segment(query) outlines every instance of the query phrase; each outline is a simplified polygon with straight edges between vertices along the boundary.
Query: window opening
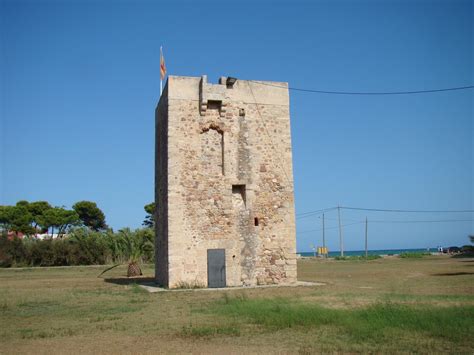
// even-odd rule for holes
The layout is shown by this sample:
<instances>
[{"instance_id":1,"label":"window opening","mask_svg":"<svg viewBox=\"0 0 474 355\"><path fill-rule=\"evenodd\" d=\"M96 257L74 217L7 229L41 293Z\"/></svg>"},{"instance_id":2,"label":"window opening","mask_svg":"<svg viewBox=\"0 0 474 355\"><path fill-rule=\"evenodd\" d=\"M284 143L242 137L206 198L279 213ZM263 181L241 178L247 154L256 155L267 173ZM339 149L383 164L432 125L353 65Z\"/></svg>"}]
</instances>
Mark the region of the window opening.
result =
<instances>
[{"instance_id":1,"label":"window opening","mask_svg":"<svg viewBox=\"0 0 474 355\"><path fill-rule=\"evenodd\" d=\"M246 196L245 185L232 185L233 206L236 207L245 208L246 204Z\"/></svg>"}]
</instances>

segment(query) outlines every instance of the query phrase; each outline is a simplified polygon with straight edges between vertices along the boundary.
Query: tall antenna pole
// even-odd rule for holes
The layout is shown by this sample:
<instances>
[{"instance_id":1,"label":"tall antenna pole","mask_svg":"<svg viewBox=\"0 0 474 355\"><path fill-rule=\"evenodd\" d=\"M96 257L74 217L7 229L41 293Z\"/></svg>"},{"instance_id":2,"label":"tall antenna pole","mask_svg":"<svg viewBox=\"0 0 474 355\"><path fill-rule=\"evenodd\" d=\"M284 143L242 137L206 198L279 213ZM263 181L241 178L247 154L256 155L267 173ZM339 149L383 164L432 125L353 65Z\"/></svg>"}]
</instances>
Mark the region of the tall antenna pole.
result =
<instances>
[{"instance_id":1,"label":"tall antenna pole","mask_svg":"<svg viewBox=\"0 0 474 355\"><path fill-rule=\"evenodd\" d=\"M327 256L326 250L325 235L325 217L323 212L322 217L322 233L323 249L323 253L326 258Z\"/></svg>"},{"instance_id":2,"label":"tall antenna pole","mask_svg":"<svg viewBox=\"0 0 474 355\"><path fill-rule=\"evenodd\" d=\"M340 210L340 206L338 204L337 210L338 208L338 214L339 228L340 246L340 254L342 258L344 255L343 238L343 234L341 222Z\"/></svg>"},{"instance_id":3,"label":"tall antenna pole","mask_svg":"<svg viewBox=\"0 0 474 355\"><path fill-rule=\"evenodd\" d=\"M366 216L365 225L365 254L366 260L368 257L368 220Z\"/></svg>"}]
</instances>

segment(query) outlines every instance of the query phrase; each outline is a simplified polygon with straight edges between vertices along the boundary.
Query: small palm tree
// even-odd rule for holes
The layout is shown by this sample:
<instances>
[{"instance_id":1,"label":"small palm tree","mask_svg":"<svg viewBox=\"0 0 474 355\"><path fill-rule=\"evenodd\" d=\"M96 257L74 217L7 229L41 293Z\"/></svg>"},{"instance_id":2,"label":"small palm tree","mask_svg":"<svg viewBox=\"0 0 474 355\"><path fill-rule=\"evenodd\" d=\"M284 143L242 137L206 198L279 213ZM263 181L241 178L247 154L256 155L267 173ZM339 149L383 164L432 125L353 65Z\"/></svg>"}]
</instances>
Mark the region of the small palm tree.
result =
<instances>
[{"instance_id":1,"label":"small palm tree","mask_svg":"<svg viewBox=\"0 0 474 355\"><path fill-rule=\"evenodd\" d=\"M134 277L142 275L140 264L144 256L153 252L153 234L148 232L143 232L143 230L132 231L128 228L124 228L115 233L110 233L109 237L114 238L109 242L109 246L113 246L114 260L117 264L104 270L99 276L112 269L120 265L122 265L126 262L128 264L127 277Z\"/></svg>"},{"instance_id":2,"label":"small palm tree","mask_svg":"<svg viewBox=\"0 0 474 355\"><path fill-rule=\"evenodd\" d=\"M126 255L128 259L128 264L127 277L141 276L142 272L140 267L140 263L143 256L148 252L153 249L153 246L150 240L149 240L139 233L133 232L128 228L124 228L126 229L119 230L118 234L120 237L122 248L124 255Z\"/></svg>"}]
</instances>

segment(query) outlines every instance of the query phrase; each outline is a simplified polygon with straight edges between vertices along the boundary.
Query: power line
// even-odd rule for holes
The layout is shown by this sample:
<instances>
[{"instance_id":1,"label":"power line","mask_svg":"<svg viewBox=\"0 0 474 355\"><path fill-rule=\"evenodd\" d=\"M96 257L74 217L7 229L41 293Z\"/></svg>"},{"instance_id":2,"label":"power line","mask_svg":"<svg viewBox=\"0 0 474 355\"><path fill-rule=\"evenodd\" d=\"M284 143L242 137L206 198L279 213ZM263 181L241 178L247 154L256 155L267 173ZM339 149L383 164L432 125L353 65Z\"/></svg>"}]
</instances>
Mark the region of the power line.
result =
<instances>
[{"instance_id":1,"label":"power line","mask_svg":"<svg viewBox=\"0 0 474 355\"><path fill-rule=\"evenodd\" d=\"M392 209L384 209L370 208L354 207L343 206L339 207L342 209L353 210L370 211L377 212L384 212L405 213L474 213L474 210L414 210Z\"/></svg>"},{"instance_id":2,"label":"power line","mask_svg":"<svg viewBox=\"0 0 474 355\"><path fill-rule=\"evenodd\" d=\"M368 220L372 223L432 223L453 222L473 222L474 220L472 219L456 219L454 220L408 220L404 221L400 220Z\"/></svg>"},{"instance_id":3,"label":"power line","mask_svg":"<svg viewBox=\"0 0 474 355\"><path fill-rule=\"evenodd\" d=\"M326 212L329 211L337 209L337 207L330 207L332 208L320 209L321 210L310 211L302 213L296 214L297 217L295 218L299 219L321 214Z\"/></svg>"},{"instance_id":4,"label":"power line","mask_svg":"<svg viewBox=\"0 0 474 355\"><path fill-rule=\"evenodd\" d=\"M307 233L314 232L322 231L322 229L316 229L312 230L308 230L300 232L297 232L297 234L303 234ZM343 225L341 226L344 227L349 226L357 224L365 223L365 221L363 222L358 221L360 222L356 222ZM340 226L336 226L334 227L326 227L325 230L334 229L338 229L339 227Z\"/></svg>"},{"instance_id":5,"label":"power line","mask_svg":"<svg viewBox=\"0 0 474 355\"><path fill-rule=\"evenodd\" d=\"M341 206L340 209L365 211L380 212L405 213L474 213L474 210L415 210L393 209L387 209L367 208L357 207ZM319 215L328 211L337 209L337 206L328 208L311 211L296 214L296 219L300 219L314 216Z\"/></svg>"},{"instance_id":6,"label":"power line","mask_svg":"<svg viewBox=\"0 0 474 355\"><path fill-rule=\"evenodd\" d=\"M461 219L459 220L415 220L411 221L409 220L405 221L399 220L368 220L368 222L373 223L439 223L462 222L474 222L474 219ZM367 222L365 220L343 225L342 226L342 227L351 226L357 224L364 224ZM306 233L322 231L324 229L314 229L312 230L308 230L296 233L299 234L304 234ZM340 226L336 226L332 227L326 227L325 229L327 230L334 229L338 229L339 227Z\"/></svg>"},{"instance_id":7,"label":"power line","mask_svg":"<svg viewBox=\"0 0 474 355\"><path fill-rule=\"evenodd\" d=\"M361 221L357 219L353 219L344 217L345 222L346 221L358 222ZM331 218L325 217L325 219L334 221L338 221L338 218ZM320 218L319 216L318 218Z\"/></svg>"},{"instance_id":8,"label":"power line","mask_svg":"<svg viewBox=\"0 0 474 355\"><path fill-rule=\"evenodd\" d=\"M333 91L321 90L298 88L292 87L288 87L288 90L304 92L324 94L349 95L397 95L420 94L442 92L464 90L474 89L474 85L469 85L465 86L462 86L446 88L423 90L405 91L374 92L342 91ZM281 86L273 84L265 83L257 81L249 80L250 81L263 85L286 89L286 87Z\"/></svg>"}]
</instances>

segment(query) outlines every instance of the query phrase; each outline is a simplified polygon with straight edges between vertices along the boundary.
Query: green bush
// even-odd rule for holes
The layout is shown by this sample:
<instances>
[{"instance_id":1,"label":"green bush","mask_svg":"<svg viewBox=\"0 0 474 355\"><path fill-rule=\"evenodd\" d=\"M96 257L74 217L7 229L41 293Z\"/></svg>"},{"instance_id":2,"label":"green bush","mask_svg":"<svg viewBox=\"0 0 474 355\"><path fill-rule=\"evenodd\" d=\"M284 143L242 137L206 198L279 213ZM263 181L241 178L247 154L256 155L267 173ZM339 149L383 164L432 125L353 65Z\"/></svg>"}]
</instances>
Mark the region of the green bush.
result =
<instances>
[{"instance_id":1,"label":"green bush","mask_svg":"<svg viewBox=\"0 0 474 355\"><path fill-rule=\"evenodd\" d=\"M69 245L72 251L70 261L72 265L85 265L104 264L108 262L111 254L107 247L107 245L103 233L90 231L90 230L84 228L75 230L68 238ZM116 238L113 234L109 238Z\"/></svg>"},{"instance_id":2,"label":"green bush","mask_svg":"<svg viewBox=\"0 0 474 355\"><path fill-rule=\"evenodd\" d=\"M31 266L54 266L54 257L53 250L52 246L53 242L52 240L32 240L28 242L28 258L24 261Z\"/></svg>"},{"instance_id":3,"label":"green bush","mask_svg":"<svg viewBox=\"0 0 474 355\"><path fill-rule=\"evenodd\" d=\"M0 236L0 267L8 267L12 266L13 262L13 260L9 252L9 242L6 235L3 232Z\"/></svg>"},{"instance_id":4,"label":"green bush","mask_svg":"<svg viewBox=\"0 0 474 355\"><path fill-rule=\"evenodd\" d=\"M13 265L21 262L25 257L27 252L20 238L14 237L11 239L8 238L7 235L2 233L0 240L0 267L9 267Z\"/></svg>"},{"instance_id":5,"label":"green bush","mask_svg":"<svg viewBox=\"0 0 474 355\"><path fill-rule=\"evenodd\" d=\"M74 259L74 252L68 240L64 239L57 239L55 240L24 240L23 243L25 245L27 252L25 259L15 264L18 266L60 266L75 265L70 261Z\"/></svg>"},{"instance_id":6,"label":"green bush","mask_svg":"<svg viewBox=\"0 0 474 355\"><path fill-rule=\"evenodd\" d=\"M422 252L404 252L404 253L399 254L400 258L421 258L425 256L429 256L431 255L430 253Z\"/></svg>"},{"instance_id":7,"label":"green bush","mask_svg":"<svg viewBox=\"0 0 474 355\"><path fill-rule=\"evenodd\" d=\"M69 234L59 239L49 239L41 240L31 237L22 239L16 238L10 239L4 234L0 236L0 267L23 266L61 266L84 265L94 265L123 262L129 259L134 250L133 246L140 246L140 255L136 256L140 261L148 263L154 261L154 235L153 230L146 228L133 231L129 229L122 230L117 233L110 231L100 232L92 231L87 228L76 228Z\"/></svg>"}]
</instances>

